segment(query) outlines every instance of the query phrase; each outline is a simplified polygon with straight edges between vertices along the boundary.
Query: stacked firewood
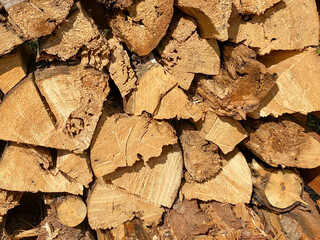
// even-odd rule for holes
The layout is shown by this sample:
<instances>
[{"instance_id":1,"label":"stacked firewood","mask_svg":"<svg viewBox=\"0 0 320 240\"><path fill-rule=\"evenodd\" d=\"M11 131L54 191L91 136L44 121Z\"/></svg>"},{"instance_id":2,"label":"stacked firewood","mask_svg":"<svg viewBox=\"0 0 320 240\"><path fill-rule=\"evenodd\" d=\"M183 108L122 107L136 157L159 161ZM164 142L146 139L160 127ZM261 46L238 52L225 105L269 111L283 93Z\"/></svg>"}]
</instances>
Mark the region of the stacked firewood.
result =
<instances>
[{"instance_id":1,"label":"stacked firewood","mask_svg":"<svg viewBox=\"0 0 320 240\"><path fill-rule=\"evenodd\" d=\"M0 239L145 239L209 240L218 239L320 239L320 216L316 200L320 198L320 137L307 126L306 116L320 111L320 57L317 52L319 41L319 17L315 0L99 0L0 0L0 154Z\"/></svg>"}]
</instances>

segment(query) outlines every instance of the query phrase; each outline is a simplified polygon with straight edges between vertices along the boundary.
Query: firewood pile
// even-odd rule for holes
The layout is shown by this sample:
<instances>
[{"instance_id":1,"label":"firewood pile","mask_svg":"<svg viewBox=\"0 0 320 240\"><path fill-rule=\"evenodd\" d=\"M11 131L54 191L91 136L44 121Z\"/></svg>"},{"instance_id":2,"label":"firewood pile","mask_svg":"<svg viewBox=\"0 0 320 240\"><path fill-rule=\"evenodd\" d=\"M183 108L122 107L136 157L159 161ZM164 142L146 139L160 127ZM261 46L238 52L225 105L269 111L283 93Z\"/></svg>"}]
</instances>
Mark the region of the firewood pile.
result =
<instances>
[{"instance_id":1,"label":"firewood pile","mask_svg":"<svg viewBox=\"0 0 320 240\"><path fill-rule=\"evenodd\" d=\"M77 240L127 240L131 239L154 240L195 240L272 239L277 240L320 239L320 138L314 127L319 126L320 108L319 14L314 0L56 0L0 0L0 239Z\"/></svg>"}]
</instances>

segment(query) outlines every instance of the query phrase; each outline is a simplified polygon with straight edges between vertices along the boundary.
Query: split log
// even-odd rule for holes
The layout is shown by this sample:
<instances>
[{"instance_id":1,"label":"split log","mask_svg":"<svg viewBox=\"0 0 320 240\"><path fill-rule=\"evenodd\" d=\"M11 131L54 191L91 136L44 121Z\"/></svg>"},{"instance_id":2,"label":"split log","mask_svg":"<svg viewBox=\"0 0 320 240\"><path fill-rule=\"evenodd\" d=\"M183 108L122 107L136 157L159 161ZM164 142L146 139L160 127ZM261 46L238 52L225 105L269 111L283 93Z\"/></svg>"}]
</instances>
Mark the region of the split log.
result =
<instances>
[{"instance_id":1,"label":"split log","mask_svg":"<svg viewBox=\"0 0 320 240\"><path fill-rule=\"evenodd\" d=\"M186 119L191 118L195 121L198 121L202 116L202 110L195 104L189 101L187 96L181 89L177 87L177 79L158 64L156 64L139 79L137 89L132 92L127 101L125 107L127 113L138 115L145 111L153 115L155 119L170 119L175 118L179 119L181 118ZM180 104L177 106L177 101Z\"/></svg>"},{"instance_id":2,"label":"split log","mask_svg":"<svg viewBox=\"0 0 320 240\"><path fill-rule=\"evenodd\" d=\"M320 143L312 137L304 132L304 128L287 118L279 118L277 119L271 118L263 120L247 121L246 126L247 131L250 133L249 138L243 142L245 146L249 148L252 152L262 160L272 166L276 167L280 165L283 167L314 168L320 166L319 158L320 152Z\"/></svg>"},{"instance_id":3,"label":"split log","mask_svg":"<svg viewBox=\"0 0 320 240\"><path fill-rule=\"evenodd\" d=\"M120 225L124 222L133 219L135 216L143 220L146 225L158 224L161 218L163 211L163 209L151 203L145 202L139 197L135 195L130 194L127 192L110 184L100 185L98 184L93 187L87 203L88 209L88 218L91 228L95 229L99 229L115 228Z\"/></svg>"},{"instance_id":4,"label":"split log","mask_svg":"<svg viewBox=\"0 0 320 240\"><path fill-rule=\"evenodd\" d=\"M0 224L2 223L3 219L3 218L7 213L8 211L18 205L22 194L21 192L14 192L2 190L0 188ZM1 226L0 228L0 234L1 232Z\"/></svg>"},{"instance_id":5,"label":"split log","mask_svg":"<svg viewBox=\"0 0 320 240\"><path fill-rule=\"evenodd\" d=\"M48 196L46 200L46 204L50 205L51 208L58 221L63 224L70 227L73 227L77 226L83 222L87 214L87 209L85 204L81 198L77 196L71 195L65 195L61 196L55 196L57 197Z\"/></svg>"},{"instance_id":6,"label":"split log","mask_svg":"<svg viewBox=\"0 0 320 240\"><path fill-rule=\"evenodd\" d=\"M312 45L318 45L319 37L319 23L316 2L313 0L298 0L300 1L283 0L268 10L262 15L254 15L248 19L242 19L242 15L236 12L232 13L229 23L231 25L229 29L229 36L231 40L237 43L244 42L245 45L253 48L257 48L260 55L264 55L274 50L299 50ZM299 16L305 16L302 18Z\"/></svg>"},{"instance_id":7,"label":"split log","mask_svg":"<svg viewBox=\"0 0 320 240\"><path fill-rule=\"evenodd\" d=\"M91 69L86 69L79 66L72 66L62 65L40 69L35 72L35 82L34 84L32 73L25 79L12 91L6 97L0 105L0 138L6 140L19 142L42 146L81 152L89 147L91 139L100 115L103 102L109 90L108 85L108 76L98 71Z\"/></svg>"},{"instance_id":8,"label":"split log","mask_svg":"<svg viewBox=\"0 0 320 240\"><path fill-rule=\"evenodd\" d=\"M126 16L121 10L116 10L112 17L110 24L114 34L125 43L130 50L141 56L149 54L159 43L162 38L165 35L173 15L173 0L148 0L142 1L140 0L135 2L129 7L126 9L128 13Z\"/></svg>"},{"instance_id":9,"label":"split log","mask_svg":"<svg viewBox=\"0 0 320 240\"><path fill-rule=\"evenodd\" d=\"M80 184L72 181L67 178L60 172L54 168L50 151L44 148L29 146L20 144L10 143L5 150L0 162L0 180L1 178L0 187L2 189L13 191L42 192L68 192L74 194L82 194L83 190L83 186Z\"/></svg>"},{"instance_id":10,"label":"split log","mask_svg":"<svg viewBox=\"0 0 320 240\"><path fill-rule=\"evenodd\" d=\"M228 164L222 168L221 172L216 176L202 183L192 182L187 182L183 185L182 190L183 195L188 199L197 199L205 201L213 200L221 202L225 202L234 204L239 203L249 203L251 198L252 188L251 172L245 159L241 152L236 149L224 157L228 162Z\"/></svg>"},{"instance_id":11,"label":"split log","mask_svg":"<svg viewBox=\"0 0 320 240\"><path fill-rule=\"evenodd\" d=\"M136 83L137 79L134 71L132 68L128 54L117 38L113 36L112 38L108 39L108 43L110 48L110 60L107 66L107 68L110 74L110 78L114 81L120 92L123 98L130 93L133 88L134 90Z\"/></svg>"},{"instance_id":12,"label":"split log","mask_svg":"<svg viewBox=\"0 0 320 240\"><path fill-rule=\"evenodd\" d=\"M228 21L231 14L232 0L228 0L220 1L216 0L212 1L198 0L200 1L176 0L175 5L181 10L195 19L196 19L199 25L200 34L202 38L215 38L221 41L225 41L228 40L228 30L229 26Z\"/></svg>"},{"instance_id":13,"label":"split log","mask_svg":"<svg viewBox=\"0 0 320 240\"><path fill-rule=\"evenodd\" d=\"M224 61L224 68L222 68L219 76L210 77L203 76L198 78L196 93L203 97L204 99L217 114L222 115L231 116L238 120L246 119L246 115L258 108L260 102L268 93L274 85L276 80L276 75L267 70L265 66L256 60L256 53L244 45L229 45L225 46L223 51Z\"/></svg>"},{"instance_id":14,"label":"split log","mask_svg":"<svg viewBox=\"0 0 320 240\"><path fill-rule=\"evenodd\" d=\"M69 177L88 188L90 183L91 183L93 176L91 169L90 162L89 154L86 152L80 154L76 154L69 151L63 150L58 150L57 153L57 161L56 166L61 172L65 173Z\"/></svg>"},{"instance_id":15,"label":"split log","mask_svg":"<svg viewBox=\"0 0 320 240\"><path fill-rule=\"evenodd\" d=\"M94 23L89 17L79 2L76 3L76 7L72 9L66 21L61 24L53 33L53 34L43 38L40 44L40 54L44 54L46 56L40 56L40 58L47 58L46 54L47 55L51 55L65 61L71 58L76 55L80 48L88 44L95 39L104 37L99 33L97 26ZM107 41L105 41L105 46L100 46L108 49ZM107 54L106 58L108 58L108 52Z\"/></svg>"},{"instance_id":16,"label":"split log","mask_svg":"<svg viewBox=\"0 0 320 240\"><path fill-rule=\"evenodd\" d=\"M235 147L235 146L248 136L246 131L239 122L229 117L219 116L212 112L208 112L205 117L205 121L197 123L197 128L198 128L202 137L211 142L217 144L224 154L231 152Z\"/></svg>"},{"instance_id":17,"label":"split log","mask_svg":"<svg viewBox=\"0 0 320 240\"><path fill-rule=\"evenodd\" d=\"M166 68L177 80L180 87L187 90L190 86L195 74L200 73L210 75L215 75L219 74L220 68L220 54L218 45L215 39L206 40L199 37L196 30L197 26L195 21L192 18L178 14L173 20L171 24L166 37L162 41L157 49L161 56L161 61Z\"/></svg>"},{"instance_id":18,"label":"split log","mask_svg":"<svg viewBox=\"0 0 320 240\"><path fill-rule=\"evenodd\" d=\"M320 78L318 70L320 67L320 58L316 53L314 48L310 48L302 52L294 52L284 51L274 52L261 58L261 61L267 66L269 71L276 72L279 76L275 85L266 97L262 100L258 109L249 115L255 118L264 117L270 115L277 117L285 113L292 113L299 112L306 115L307 113L320 110L320 98L317 90L320 89Z\"/></svg>"},{"instance_id":19,"label":"split log","mask_svg":"<svg viewBox=\"0 0 320 240\"><path fill-rule=\"evenodd\" d=\"M307 204L302 200L303 186L303 182L298 173L292 170L283 170L268 168L263 167L263 166L254 160L252 161L251 167L253 171L254 197L256 205L262 205L276 212L284 212L288 211L292 209L301 203Z\"/></svg>"},{"instance_id":20,"label":"split log","mask_svg":"<svg viewBox=\"0 0 320 240\"><path fill-rule=\"evenodd\" d=\"M146 163L150 158L159 156L161 154L163 146L175 144L177 140L174 129L169 123L154 120L146 116L129 116L126 114L119 114L109 115L105 114L98 123L98 130L93 139L91 149L91 162L94 174L98 177L111 173L119 167L132 166L137 161L141 159Z\"/></svg>"},{"instance_id":21,"label":"split log","mask_svg":"<svg viewBox=\"0 0 320 240\"><path fill-rule=\"evenodd\" d=\"M178 128L182 128L182 132L179 138L181 146L183 151L184 161L185 168L194 180L201 182L209 179L215 175L221 170L222 166L222 157L219 153L218 146L215 144L206 140L200 135L199 131L196 131L190 124L182 123Z\"/></svg>"},{"instance_id":22,"label":"split log","mask_svg":"<svg viewBox=\"0 0 320 240\"><path fill-rule=\"evenodd\" d=\"M23 1L7 1L1 0L4 4L5 9L9 15L9 21L11 21L22 31L25 38L27 39L31 39L47 35L52 33L54 29L64 21L68 14L73 4L73 0L43 0Z\"/></svg>"},{"instance_id":23,"label":"split log","mask_svg":"<svg viewBox=\"0 0 320 240\"><path fill-rule=\"evenodd\" d=\"M251 15L253 14L260 15L262 14L268 9L277 3L281 1L282 0L234 0L233 2L239 13L247 15Z\"/></svg>"},{"instance_id":24,"label":"split log","mask_svg":"<svg viewBox=\"0 0 320 240\"><path fill-rule=\"evenodd\" d=\"M131 193L137 195L150 202L160 206L171 207L177 195L180 185L182 176L183 162L181 150L178 144L172 146L164 147L161 156L149 159L146 164L142 161L138 162L131 167L120 168L115 172L105 176L104 179L112 182L116 186L126 190Z\"/></svg>"},{"instance_id":25,"label":"split log","mask_svg":"<svg viewBox=\"0 0 320 240\"><path fill-rule=\"evenodd\" d=\"M6 94L19 82L26 76L29 57L29 55L21 48L17 48L16 50L11 53L1 57L0 60L0 88L3 93Z\"/></svg>"}]
</instances>

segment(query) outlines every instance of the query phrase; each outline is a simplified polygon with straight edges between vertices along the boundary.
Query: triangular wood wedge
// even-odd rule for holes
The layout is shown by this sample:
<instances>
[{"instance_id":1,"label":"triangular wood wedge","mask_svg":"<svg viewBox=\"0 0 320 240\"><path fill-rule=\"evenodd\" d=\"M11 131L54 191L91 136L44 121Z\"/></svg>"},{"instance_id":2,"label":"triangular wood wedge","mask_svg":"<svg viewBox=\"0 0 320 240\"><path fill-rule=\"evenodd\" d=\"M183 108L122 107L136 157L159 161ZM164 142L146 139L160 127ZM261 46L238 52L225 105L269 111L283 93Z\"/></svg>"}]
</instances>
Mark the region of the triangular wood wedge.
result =
<instances>
[{"instance_id":1,"label":"triangular wood wedge","mask_svg":"<svg viewBox=\"0 0 320 240\"><path fill-rule=\"evenodd\" d=\"M229 22L230 26L229 31L229 36L231 40L237 43L244 42L247 46L258 49L260 55L266 54L273 50L299 50L311 45L318 45L319 37L319 23L316 2L313 0L283 0L268 10L262 15L254 15L247 20L239 13L233 12Z\"/></svg>"},{"instance_id":2,"label":"triangular wood wedge","mask_svg":"<svg viewBox=\"0 0 320 240\"><path fill-rule=\"evenodd\" d=\"M159 156L161 154L163 146L168 145L175 144L177 141L174 128L168 123L163 121L157 121L145 116L129 116L126 114L115 114L111 116L104 115L99 122L98 126L98 130L93 139L91 150L91 163L95 176L100 177L110 173L119 167L131 166L138 160L143 159L146 163L150 158Z\"/></svg>"},{"instance_id":3,"label":"triangular wood wedge","mask_svg":"<svg viewBox=\"0 0 320 240\"><path fill-rule=\"evenodd\" d=\"M74 182L67 178L60 172L53 168L52 158L49 150L41 147L34 147L21 144L10 143L5 150L0 162L0 177L2 180L0 183L0 188L3 189L12 191L41 192L68 192L74 194L82 194L83 190L83 186L81 184Z\"/></svg>"},{"instance_id":4,"label":"triangular wood wedge","mask_svg":"<svg viewBox=\"0 0 320 240\"><path fill-rule=\"evenodd\" d=\"M307 113L320 110L320 97L319 93L320 85L320 77L319 73L320 65L320 56L318 56L314 48L310 48L302 52L284 51L274 52L261 58L261 61L267 66L269 70L278 74L278 78L275 85L268 94L261 102L257 110L256 110L248 115L255 118L264 117L270 115L277 117L285 113L292 113L299 112L306 115Z\"/></svg>"},{"instance_id":5,"label":"triangular wood wedge","mask_svg":"<svg viewBox=\"0 0 320 240\"><path fill-rule=\"evenodd\" d=\"M183 164L182 153L178 143L172 146L164 147L162 154L158 157L152 158L145 164L142 160L131 167L124 168L120 168L113 173L104 177L104 179L110 180L114 185L126 190L131 193L139 196L144 199L157 205L161 205L170 208L176 198L182 177Z\"/></svg>"},{"instance_id":6,"label":"triangular wood wedge","mask_svg":"<svg viewBox=\"0 0 320 240\"><path fill-rule=\"evenodd\" d=\"M213 200L221 202L225 202L234 204L239 203L249 203L251 198L252 190L252 186L251 173L245 158L239 150L235 149L234 151L225 156L225 159L229 161L227 165L223 167L221 172L216 176L209 180L202 183L192 182L191 183L187 182L183 185L182 190L183 195L188 199L197 199L205 201Z\"/></svg>"},{"instance_id":7,"label":"triangular wood wedge","mask_svg":"<svg viewBox=\"0 0 320 240\"><path fill-rule=\"evenodd\" d=\"M87 203L88 209L88 218L91 228L96 229L100 229L115 228L123 223L136 217L140 218L147 225L157 224L160 220L164 210L156 205L144 201L139 197L135 195L130 194L127 192L110 184L100 185L98 184L93 187Z\"/></svg>"}]
</instances>

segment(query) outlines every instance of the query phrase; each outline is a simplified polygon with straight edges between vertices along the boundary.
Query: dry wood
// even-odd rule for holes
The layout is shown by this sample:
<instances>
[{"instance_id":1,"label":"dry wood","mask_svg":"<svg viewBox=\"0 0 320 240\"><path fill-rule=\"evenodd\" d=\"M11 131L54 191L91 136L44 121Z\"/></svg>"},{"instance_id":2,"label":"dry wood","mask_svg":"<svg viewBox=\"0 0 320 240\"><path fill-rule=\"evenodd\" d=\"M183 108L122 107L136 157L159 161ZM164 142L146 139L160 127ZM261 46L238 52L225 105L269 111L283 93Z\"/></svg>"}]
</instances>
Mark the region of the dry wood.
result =
<instances>
[{"instance_id":1,"label":"dry wood","mask_svg":"<svg viewBox=\"0 0 320 240\"><path fill-rule=\"evenodd\" d=\"M109 180L116 186L126 190L131 193L137 195L146 200L157 205L161 205L170 208L176 198L181 181L183 166L183 162L181 150L178 144L172 146L164 147L161 156L149 159L146 164L142 161L138 162L131 167L121 168L114 172L104 177L104 179Z\"/></svg>"},{"instance_id":2,"label":"dry wood","mask_svg":"<svg viewBox=\"0 0 320 240\"><path fill-rule=\"evenodd\" d=\"M110 25L115 35L125 42L129 49L141 56L149 54L158 44L165 34L171 20L173 13L173 0L147 0L143 1L139 0L126 9L128 13L126 16L121 10L115 11L110 22Z\"/></svg>"},{"instance_id":3,"label":"dry wood","mask_svg":"<svg viewBox=\"0 0 320 240\"><path fill-rule=\"evenodd\" d=\"M218 1L220 0L208 1L202 0L196 1L180 0L175 1L175 5L187 14L191 16L196 19L199 25L200 33L201 37L206 38L215 38L221 41L224 41L228 39L228 30L229 26L228 21L231 14L232 0L228 0Z\"/></svg>"},{"instance_id":4,"label":"dry wood","mask_svg":"<svg viewBox=\"0 0 320 240\"><path fill-rule=\"evenodd\" d=\"M240 151L237 149L225 156L224 158L229 161L227 165L223 167L220 173L216 176L202 183L192 182L187 182L183 185L182 190L183 195L188 199L199 199L204 201L215 200L221 202L225 202L234 204L239 203L249 203L251 198L252 188L251 172L247 164L246 160Z\"/></svg>"},{"instance_id":5,"label":"dry wood","mask_svg":"<svg viewBox=\"0 0 320 240\"><path fill-rule=\"evenodd\" d=\"M26 40L23 35L14 25L7 21L3 21L4 16L0 14L0 20L1 18L0 25L0 43L1 41L0 48L0 56L8 53L14 49L16 47L21 44Z\"/></svg>"},{"instance_id":6,"label":"dry wood","mask_svg":"<svg viewBox=\"0 0 320 240\"><path fill-rule=\"evenodd\" d=\"M252 152L262 160L272 166L276 167L280 165L283 167L316 168L320 165L319 159L320 151L320 143L315 139L304 132L304 128L289 119L283 117L278 119L268 118L263 120L247 121L246 126L247 131L250 133L249 138L244 141L244 145L248 147Z\"/></svg>"},{"instance_id":7,"label":"dry wood","mask_svg":"<svg viewBox=\"0 0 320 240\"><path fill-rule=\"evenodd\" d=\"M204 121L197 124L198 129L200 130L200 134L207 140L214 143L219 146L223 153L226 154L232 151L238 143L239 143L248 136L246 131L239 122L229 117L219 116L212 112L208 112L205 117Z\"/></svg>"},{"instance_id":8,"label":"dry wood","mask_svg":"<svg viewBox=\"0 0 320 240\"><path fill-rule=\"evenodd\" d=\"M93 20L89 18L87 14L79 2L76 4L76 8L72 9L67 19L55 30L53 34L48 36L44 38L40 44L40 54L45 53L44 59L49 57L46 55L52 55L64 61L65 61L76 55L81 47L88 44L95 39L100 38L104 38L100 34L96 25L94 25ZM108 48L106 40L103 47Z\"/></svg>"},{"instance_id":9,"label":"dry wood","mask_svg":"<svg viewBox=\"0 0 320 240\"><path fill-rule=\"evenodd\" d=\"M67 178L53 166L52 158L50 154L50 151L44 148L28 146L21 144L10 143L5 150L0 162L0 179L2 179L0 183L0 188L12 191L43 192L68 192L74 194L82 194L83 190L83 186L81 184L74 182Z\"/></svg>"},{"instance_id":10,"label":"dry wood","mask_svg":"<svg viewBox=\"0 0 320 240\"><path fill-rule=\"evenodd\" d=\"M239 13L248 15L255 14L261 15L262 14L269 8L282 0L234 0L233 2Z\"/></svg>"},{"instance_id":11,"label":"dry wood","mask_svg":"<svg viewBox=\"0 0 320 240\"><path fill-rule=\"evenodd\" d=\"M100 2L104 4L108 7L112 6L112 7L116 8L125 9L129 7L133 4L134 0L97 0Z\"/></svg>"},{"instance_id":12,"label":"dry wood","mask_svg":"<svg viewBox=\"0 0 320 240\"><path fill-rule=\"evenodd\" d=\"M98 127L99 129L93 139L91 149L91 163L95 176L100 177L110 173L119 167L131 166L138 160L143 159L146 163L150 158L159 156L161 154L163 146L177 143L177 138L174 130L168 122L154 120L146 116L129 116L126 114L116 114L109 116L106 113L99 122Z\"/></svg>"},{"instance_id":13,"label":"dry wood","mask_svg":"<svg viewBox=\"0 0 320 240\"><path fill-rule=\"evenodd\" d=\"M200 135L199 131L197 131L189 124L185 123L181 123L180 128L182 128L182 132L179 138L180 142L183 152L184 160L184 164L186 169L193 179L200 182L207 180L217 174L221 170L222 166L222 157L218 150L218 146L215 144L206 140Z\"/></svg>"},{"instance_id":14,"label":"dry wood","mask_svg":"<svg viewBox=\"0 0 320 240\"><path fill-rule=\"evenodd\" d=\"M276 72L279 76L275 85L269 93L261 102L259 108L250 115L255 118L271 115L277 117L285 113L292 113L299 112L306 115L307 113L320 110L320 98L317 90L320 89L320 77L318 69L320 68L320 58L316 53L314 48L310 48L302 52L286 51L278 51L265 56L261 60L268 68L272 72Z\"/></svg>"},{"instance_id":15,"label":"dry wood","mask_svg":"<svg viewBox=\"0 0 320 240\"><path fill-rule=\"evenodd\" d=\"M202 110L195 104L189 101L187 96L183 91L183 90L177 87L177 81L175 77L168 72L166 72L164 68L158 64L156 64L139 79L137 89L129 96L125 106L127 112L132 114L139 115L144 111L145 111L153 115L155 119L170 119L174 118L181 119L179 118L185 119L192 118L194 121L198 121L202 116ZM179 105L175 104L179 101Z\"/></svg>"},{"instance_id":16,"label":"dry wood","mask_svg":"<svg viewBox=\"0 0 320 240\"><path fill-rule=\"evenodd\" d=\"M160 44L158 50L161 55L161 60L166 67L173 75L177 80L180 87L187 90L190 86L195 74L199 73L211 75L215 75L219 74L220 68L219 48L215 39L206 40L199 37L196 30L197 26L195 21L191 18L178 13L171 24L167 35Z\"/></svg>"},{"instance_id":17,"label":"dry wood","mask_svg":"<svg viewBox=\"0 0 320 240\"><path fill-rule=\"evenodd\" d=\"M82 223L85 218L87 214L87 208L81 197L70 195L64 195L66 196L55 197L51 199L48 199L47 202L51 207L53 210L54 214L59 222L65 225L70 227L74 227Z\"/></svg>"},{"instance_id":18,"label":"dry wood","mask_svg":"<svg viewBox=\"0 0 320 240\"><path fill-rule=\"evenodd\" d=\"M80 154L76 154L66 150L58 150L57 153L57 161L56 166L61 172L65 173L69 177L80 183L86 187L87 188L89 187L89 183L91 183L93 176L91 169L90 162L90 160L88 152L85 152Z\"/></svg>"},{"instance_id":19,"label":"dry wood","mask_svg":"<svg viewBox=\"0 0 320 240\"><path fill-rule=\"evenodd\" d=\"M24 52L22 48L17 48L16 50L11 53L1 57L0 60L0 87L1 91L5 94L11 89L20 81L26 76L28 60L29 60L29 56L28 54Z\"/></svg>"},{"instance_id":20,"label":"dry wood","mask_svg":"<svg viewBox=\"0 0 320 240\"><path fill-rule=\"evenodd\" d=\"M46 35L51 34L56 27L64 21L68 14L73 4L73 0L36 0L32 1L5 1L7 2L4 6L9 15L9 20L15 23L17 26L23 33L26 39L30 39Z\"/></svg>"},{"instance_id":21,"label":"dry wood","mask_svg":"<svg viewBox=\"0 0 320 240\"><path fill-rule=\"evenodd\" d=\"M2 222L4 216L6 215L8 211L18 205L22 194L21 192L14 192L2 190L0 188L0 226ZM0 227L0 235L1 233L1 226Z\"/></svg>"},{"instance_id":22,"label":"dry wood","mask_svg":"<svg viewBox=\"0 0 320 240\"><path fill-rule=\"evenodd\" d=\"M203 97L204 99L217 114L222 115L231 116L238 120L246 119L246 115L258 108L260 102L268 93L275 83L277 75L267 70L265 66L256 60L256 53L244 45L229 45L225 46L223 51L224 61L224 68L221 69L219 76L209 77L203 76L198 78L198 85L196 93Z\"/></svg>"},{"instance_id":23,"label":"dry wood","mask_svg":"<svg viewBox=\"0 0 320 240\"><path fill-rule=\"evenodd\" d=\"M110 59L109 63L107 67L111 78L115 83L119 90L122 96L123 97L130 93L131 90L135 87L137 79L134 71L131 66L130 60L128 54L117 38L114 35L112 38L108 39L108 43L110 48Z\"/></svg>"},{"instance_id":24,"label":"dry wood","mask_svg":"<svg viewBox=\"0 0 320 240\"><path fill-rule=\"evenodd\" d=\"M298 173L292 170L281 170L263 167L263 166L254 160L252 161L251 167L253 171L254 197L257 205L263 205L274 211L279 212L283 212L288 211L295 207L301 203L306 203L302 200L303 186L303 182Z\"/></svg>"},{"instance_id":25,"label":"dry wood","mask_svg":"<svg viewBox=\"0 0 320 240\"><path fill-rule=\"evenodd\" d=\"M163 209L151 203L143 201L140 197L130 194L127 192L110 184L106 184L102 185L96 184L92 189L92 191L88 199L88 218L91 228L95 229L99 229L115 228L120 225L124 222L133 219L135 216L143 220L146 225L150 225L159 223L163 212Z\"/></svg>"},{"instance_id":26,"label":"dry wood","mask_svg":"<svg viewBox=\"0 0 320 240\"><path fill-rule=\"evenodd\" d=\"M231 40L237 43L242 42L251 47L258 49L260 55L263 55L273 50L299 50L311 45L317 45L319 40L319 24L316 3L314 0L299 0L295 1L287 0L283 0L271 8L266 11L264 15L254 15L248 19L242 19L241 14L234 12L231 17L229 23L231 26L229 29L229 36ZM302 19L301 16L305 16Z\"/></svg>"}]
</instances>

